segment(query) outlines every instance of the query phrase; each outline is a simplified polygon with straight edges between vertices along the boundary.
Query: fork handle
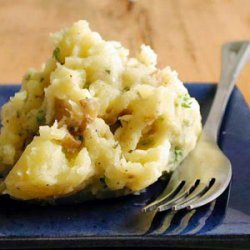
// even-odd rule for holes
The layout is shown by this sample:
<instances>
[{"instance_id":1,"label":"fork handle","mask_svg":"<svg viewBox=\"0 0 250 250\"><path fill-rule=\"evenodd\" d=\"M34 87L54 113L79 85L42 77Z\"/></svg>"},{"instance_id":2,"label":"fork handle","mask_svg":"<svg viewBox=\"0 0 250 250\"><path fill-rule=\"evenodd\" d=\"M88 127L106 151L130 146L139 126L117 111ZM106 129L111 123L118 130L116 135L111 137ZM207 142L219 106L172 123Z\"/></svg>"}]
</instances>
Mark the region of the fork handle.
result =
<instances>
[{"instance_id":1,"label":"fork handle","mask_svg":"<svg viewBox=\"0 0 250 250\"><path fill-rule=\"evenodd\" d=\"M219 84L217 85L217 89L213 103L209 113L208 117L204 126L203 133L216 142L218 134L228 101L234 87L237 78L241 70L246 63L250 57L250 41L240 41L238 42L234 42L226 43L222 48L222 61L221 76Z\"/></svg>"}]
</instances>

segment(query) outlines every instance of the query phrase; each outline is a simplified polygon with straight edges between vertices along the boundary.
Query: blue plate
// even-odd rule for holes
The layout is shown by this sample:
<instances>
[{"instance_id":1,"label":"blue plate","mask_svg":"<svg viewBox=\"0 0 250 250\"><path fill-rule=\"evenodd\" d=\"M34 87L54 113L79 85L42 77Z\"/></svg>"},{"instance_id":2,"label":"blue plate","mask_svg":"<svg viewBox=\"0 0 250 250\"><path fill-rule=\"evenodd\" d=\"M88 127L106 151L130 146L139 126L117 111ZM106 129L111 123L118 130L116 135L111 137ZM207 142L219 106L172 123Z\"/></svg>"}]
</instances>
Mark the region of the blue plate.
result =
<instances>
[{"instance_id":1,"label":"blue plate","mask_svg":"<svg viewBox=\"0 0 250 250\"><path fill-rule=\"evenodd\" d=\"M12 200L5 196L0 197L0 248L21 247L39 247L43 248L52 247L105 246L158 246L179 247L206 247L210 249L214 247L225 247L250 248L250 111L240 92L235 89L230 100L224 119L219 138L219 144L232 163L233 169L233 178L230 192L230 186L217 201L190 213L182 211L174 215L170 225L164 233L158 235L154 234L163 220L166 224L171 213L163 213L158 216L150 233L146 235L141 235L136 228L129 228L129 221L134 219L144 205L156 196L165 185L165 181L159 181L153 185L144 193L138 196L132 195L111 200L97 201L74 205L40 206ZM205 120L216 89L214 84L187 84L189 91L200 102L203 120ZM19 86L8 85L0 87L0 106L4 103L18 90Z\"/></svg>"}]
</instances>

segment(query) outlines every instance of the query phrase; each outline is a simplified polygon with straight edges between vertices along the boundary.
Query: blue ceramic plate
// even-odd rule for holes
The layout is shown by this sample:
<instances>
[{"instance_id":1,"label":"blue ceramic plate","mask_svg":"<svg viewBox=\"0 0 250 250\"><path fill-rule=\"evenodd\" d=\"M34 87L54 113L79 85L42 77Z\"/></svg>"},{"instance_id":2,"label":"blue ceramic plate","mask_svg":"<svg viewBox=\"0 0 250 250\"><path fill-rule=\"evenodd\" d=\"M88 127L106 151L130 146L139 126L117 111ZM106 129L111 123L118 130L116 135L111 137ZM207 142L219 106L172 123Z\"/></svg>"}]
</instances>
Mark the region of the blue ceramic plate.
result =
<instances>
[{"instance_id":1,"label":"blue ceramic plate","mask_svg":"<svg viewBox=\"0 0 250 250\"><path fill-rule=\"evenodd\" d=\"M233 169L233 178L230 192L229 187L217 201L187 214L186 210L174 215L169 213L159 215L154 224L151 233L143 235L135 228L129 228L129 221L133 220L140 211L142 207L159 193L166 183L162 180L153 185L144 193L138 196L133 195L111 200L89 202L76 205L40 206L12 200L7 197L0 197L0 248L21 247L39 247L43 248L50 247L105 246L144 246L193 247L206 247L210 250L214 247L223 247L250 248L250 111L240 92L236 88L233 93L225 115L219 139L219 144L232 163ZM216 89L214 84L187 84L189 91L200 102L203 120L205 120ZM19 86L8 85L0 87L0 106L4 103L18 90ZM166 231L157 235L157 230L164 223ZM170 225L166 227L171 216L172 218Z\"/></svg>"}]
</instances>

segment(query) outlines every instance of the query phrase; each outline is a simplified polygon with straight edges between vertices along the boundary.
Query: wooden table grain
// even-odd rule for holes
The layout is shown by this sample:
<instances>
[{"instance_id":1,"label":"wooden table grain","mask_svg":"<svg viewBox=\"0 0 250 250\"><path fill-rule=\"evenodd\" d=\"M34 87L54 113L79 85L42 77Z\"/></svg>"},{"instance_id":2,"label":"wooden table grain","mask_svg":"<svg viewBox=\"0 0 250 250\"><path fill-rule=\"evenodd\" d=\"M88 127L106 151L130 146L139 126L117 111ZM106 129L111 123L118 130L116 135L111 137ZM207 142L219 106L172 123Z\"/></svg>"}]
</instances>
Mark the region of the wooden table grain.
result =
<instances>
[{"instance_id":1,"label":"wooden table grain","mask_svg":"<svg viewBox=\"0 0 250 250\"><path fill-rule=\"evenodd\" d=\"M101 33L105 39L119 40L135 54L141 43L149 44L157 53L160 68L168 64L177 71L181 79L186 82L217 82L220 74L220 48L223 43L233 40L245 40L250 39L250 0L139 0L135 1L121 0L0 0L0 83L20 83L23 73L30 67L39 68L51 53L52 45L49 39L49 33L70 25L77 20L85 19L90 22L91 28ZM250 105L250 62L242 72L238 81L238 85Z\"/></svg>"}]
</instances>

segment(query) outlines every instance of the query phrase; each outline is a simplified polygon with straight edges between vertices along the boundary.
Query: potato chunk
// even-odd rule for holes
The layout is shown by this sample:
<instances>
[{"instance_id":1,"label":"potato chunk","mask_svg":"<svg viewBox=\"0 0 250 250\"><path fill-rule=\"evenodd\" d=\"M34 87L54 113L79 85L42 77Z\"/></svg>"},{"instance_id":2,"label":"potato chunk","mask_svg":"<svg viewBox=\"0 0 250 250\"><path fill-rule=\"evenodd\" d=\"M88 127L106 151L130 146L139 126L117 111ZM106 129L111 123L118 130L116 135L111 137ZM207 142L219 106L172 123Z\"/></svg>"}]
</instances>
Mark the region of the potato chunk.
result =
<instances>
[{"instance_id":1,"label":"potato chunk","mask_svg":"<svg viewBox=\"0 0 250 250\"><path fill-rule=\"evenodd\" d=\"M86 149L84 148L80 150L76 157L70 160L67 159L63 151L63 147L60 144L60 135L52 133L61 131L54 131L57 129L53 128L49 131L53 134L44 133L39 137L35 137L33 141L29 144L24 152L5 180L7 191L11 196L25 200L30 199L42 199L52 197L57 197L79 190L79 188L83 188L84 181L92 176L94 172L93 168L91 166L91 162Z\"/></svg>"}]
</instances>

